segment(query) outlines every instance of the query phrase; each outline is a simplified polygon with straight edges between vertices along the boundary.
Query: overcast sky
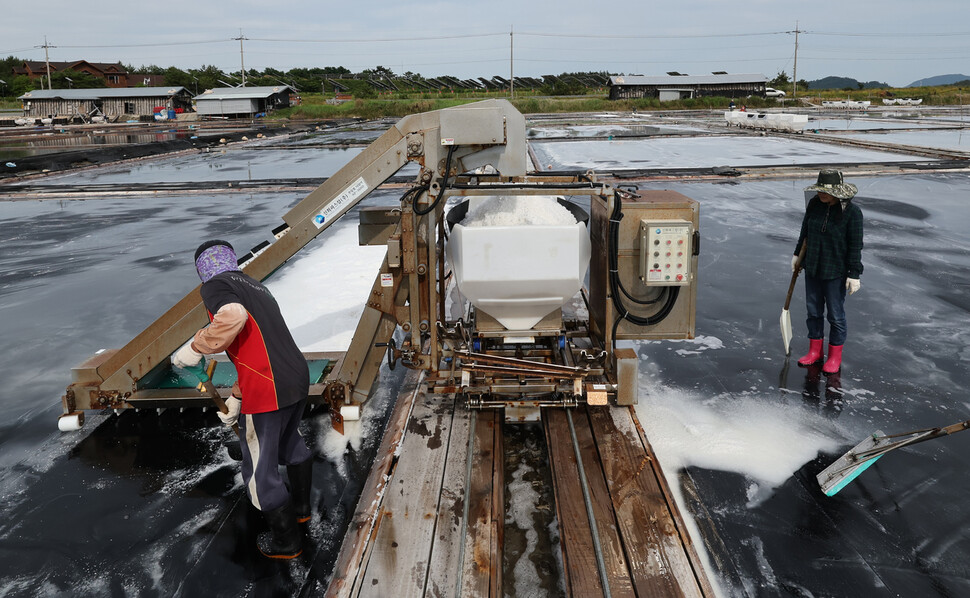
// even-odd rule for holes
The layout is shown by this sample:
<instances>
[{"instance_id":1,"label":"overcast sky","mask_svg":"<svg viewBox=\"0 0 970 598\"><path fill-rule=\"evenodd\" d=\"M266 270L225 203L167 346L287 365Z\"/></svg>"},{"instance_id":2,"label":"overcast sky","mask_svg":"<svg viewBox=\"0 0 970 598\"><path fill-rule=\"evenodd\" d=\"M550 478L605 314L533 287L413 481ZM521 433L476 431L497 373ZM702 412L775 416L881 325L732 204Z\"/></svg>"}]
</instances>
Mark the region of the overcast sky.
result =
<instances>
[{"instance_id":1,"label":"overcast sky","mask_svg":"<svg viewBox=\"0 0 970 598\"><path fill-rule=\"evenodd\" d=\"M742 2L663 0L511 1L475 2L447 0L325 2L301 0L276 3L262 1L142 2L103 0L93 4L50 0L40 5L10 1L0 12L0 55L43 61L45 35L52 61L78 60L196 68L206 65L238 71L241 65L239 36L243 36L243 60L247 69L343 66L355 72L381 65L399 74L409 71L428 76L449 74L464 78L497 75L536 76L575 71L606 71L623 74L662 75L670 70L695 75L719 71L763 74L772 79L780 71L793 75L798 28L797 78L811 80L833 75L903 86L928 76L970 72L970 2L966 0L817 0L809 3L790 0L751 0Z\"/></svg>"}]
</instances>

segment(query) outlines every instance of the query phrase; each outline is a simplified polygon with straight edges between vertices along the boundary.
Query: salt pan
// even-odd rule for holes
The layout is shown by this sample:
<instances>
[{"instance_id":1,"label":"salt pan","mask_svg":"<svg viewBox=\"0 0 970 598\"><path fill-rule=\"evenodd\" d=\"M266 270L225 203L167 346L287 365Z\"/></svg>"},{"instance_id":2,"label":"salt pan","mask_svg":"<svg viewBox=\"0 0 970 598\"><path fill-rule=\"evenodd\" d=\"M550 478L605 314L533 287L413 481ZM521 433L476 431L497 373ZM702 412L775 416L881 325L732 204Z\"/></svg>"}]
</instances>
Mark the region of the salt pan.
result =
<instances>
[{"instance_id":1,"label":"salt pan","mask_svg":"<svg viewBox=\"0 0 970 598\"><path fill-rule=\"evenodd\" d=\"M461 224L467 227L510 226L530 225L551 226L574 225L577 221L570 211L560 204L554 196L495 196L491 197L472 198L467 215Z\"/></svg>"}]
</instances>

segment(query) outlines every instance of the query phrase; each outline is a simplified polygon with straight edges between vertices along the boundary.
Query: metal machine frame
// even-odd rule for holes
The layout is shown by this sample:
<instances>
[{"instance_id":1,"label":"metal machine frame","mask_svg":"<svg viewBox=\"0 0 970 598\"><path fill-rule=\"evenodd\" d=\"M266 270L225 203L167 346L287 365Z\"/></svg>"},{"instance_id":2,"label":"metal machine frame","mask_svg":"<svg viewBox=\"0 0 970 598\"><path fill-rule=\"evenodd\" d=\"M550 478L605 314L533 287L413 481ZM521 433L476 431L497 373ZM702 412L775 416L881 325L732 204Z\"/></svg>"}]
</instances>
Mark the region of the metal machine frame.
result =
<instances>
[{"instance_id":1,"label":"metal machine frame","mask_svg":"<svg viewBox=\"0 0 970 598\"><path fill-rule=\"evenodd\" d=\"M384 245L388 248L347 353L326 355L336 364L311 391L311 401L329 403L335 426L342 430L342 414L355 413L368 396L384 360L428 371L427 382L433 392L465 394L469 407L571 405L581 400L602 405L613 395L622 404L636 402L636 357L630 349L614 350L615 339L658 337L638 335L625 320L619 329L610 325L643 308L613 307L607 260L603 255L622 200L640 202L641 196L597 181L592 172L569 176L526 175L525 119L506 100L487 101L405 117L287 213L283 225L273 231L273 240L260 245L239 260L244 273L262 281L409 161L422 166L413 186L402 196L400 209L369 209L361 211L360 244ZM591 237L604 243L590 266L589 322L554 314L529 331L506 331L474 309L459 319L445 319L446 272L444 208L449 197L496 194L589 196L592 208ZM170 364L170 355L208 321L197 287L121 349L101 352L77 367L63 397L64 417L76 417L89 409L209 405L208 397L195 391L164 392L139 385ZM675 338L692 338L696 274L684 301L675 304L690 324L682 330L665 329L660 334ZM696 202L667 191L661 205L698 224ZM509 336L530 336L534 341L513 346L502 341ZM498 174L468 174L488 165ZM404 333L400 345L391 339L398 328ZM624 254L621 261L640 264ZM692 255L696 273L696 243ZM639 292L660 293L656 288Z\"/></svg>"}]
</instances>

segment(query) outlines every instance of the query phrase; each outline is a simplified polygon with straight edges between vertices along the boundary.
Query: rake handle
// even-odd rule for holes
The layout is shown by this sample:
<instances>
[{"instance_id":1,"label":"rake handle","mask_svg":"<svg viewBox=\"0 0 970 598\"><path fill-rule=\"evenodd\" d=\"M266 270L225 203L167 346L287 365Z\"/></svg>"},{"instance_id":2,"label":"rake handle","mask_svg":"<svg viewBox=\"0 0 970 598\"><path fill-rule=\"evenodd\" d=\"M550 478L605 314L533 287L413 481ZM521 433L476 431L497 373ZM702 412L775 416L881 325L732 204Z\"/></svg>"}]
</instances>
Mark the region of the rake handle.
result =
<instances>
[{"instance_id":1,"label":"rake handle","mask_svg":"<svg viewBox=\"0 0 970 598\"><path fill-rule=\"evenodd\" d=\"M784 306L784 310L789 310L791 300L798 276L802 268L801 264L804 258L806 249L805 247L805 243L803 242L801 249L798 255L798 259L795 270L792 275Z\"/></svg>"},{"instance_id":2,"label":"rake handle","mask_svg":"<svg viewBox=\"0 0 970 598\"><path fill-rule=\"evenodd\" d=\"M200 386L202 390L208 394L219 411L223 413L228 413L228 407L216 388L212 378L216 364L215 360L210 360L206 373L210 380L204 381L200 380ZM239 431L238 424L233 424L232 428L238 437Z\"/></svg>"}]
</instances>

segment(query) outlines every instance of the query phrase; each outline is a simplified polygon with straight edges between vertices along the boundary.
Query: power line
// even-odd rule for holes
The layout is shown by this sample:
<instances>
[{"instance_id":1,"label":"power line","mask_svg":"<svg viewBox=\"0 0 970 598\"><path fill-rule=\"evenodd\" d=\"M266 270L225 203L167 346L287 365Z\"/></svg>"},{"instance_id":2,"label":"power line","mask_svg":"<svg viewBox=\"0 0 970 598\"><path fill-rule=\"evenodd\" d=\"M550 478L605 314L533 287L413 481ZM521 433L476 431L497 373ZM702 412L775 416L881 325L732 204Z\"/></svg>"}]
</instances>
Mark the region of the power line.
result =
<instances>
[{"instance_id":1,"label":"power line","mask_svg":"<svg viewBox=\"0 0 970 598\"><path fill-rule=\"evenodd\" d=\"M251 41L275 42L312 43L365 43L388 42L411 41L429 41L476 38L487 37L504 36L508 35L507 31L502 33L466 34L442 36L412 37L376 38L346 38L314 39L250 38Z\"/></svg>"},{"instance_id":2,"label":"power line","mask_svg":"<svg viewBox=\"0 0 970 598\"><path fill-rule=\"evenodd\" d=\"M532 32L521 32L516 35L543 37L579 38L600 39L685 39L747 37L781 35L789 32L778 31L776 32L748 33L730 34L693 34L671 35L623 35L615 34L611 35L599 34L567 34Z\"/></svg>"},{"instance_id":3,"label":"power line","mask_svg":"<svg viewBox=\"0 0 970 598\"><path fill-rule=\"evenodd\" d=\"M970 36L970 33L965 32L963 33L842 33L830 32L808 31L803 30L801 33L812 35L825 36L854 37L888 37L892 38L903 37L963 37Z\"/></svg>"},{"instance_id":4,"label":"power line","mask_svg":"<svg viewBox=\"0 0 970 598\"><path fill-rule=\"evenodd\" d=\"M96 45L67 45L59 46L62 48L80 49L119 48L156 47L165 47L189 45L209 44L214 43L221 43L234 40L238 38L221 38L223 39L201 40L193 41L156 43L132 44Z\"/></svg>"}]
</instances>

